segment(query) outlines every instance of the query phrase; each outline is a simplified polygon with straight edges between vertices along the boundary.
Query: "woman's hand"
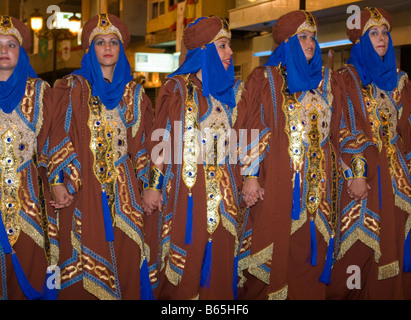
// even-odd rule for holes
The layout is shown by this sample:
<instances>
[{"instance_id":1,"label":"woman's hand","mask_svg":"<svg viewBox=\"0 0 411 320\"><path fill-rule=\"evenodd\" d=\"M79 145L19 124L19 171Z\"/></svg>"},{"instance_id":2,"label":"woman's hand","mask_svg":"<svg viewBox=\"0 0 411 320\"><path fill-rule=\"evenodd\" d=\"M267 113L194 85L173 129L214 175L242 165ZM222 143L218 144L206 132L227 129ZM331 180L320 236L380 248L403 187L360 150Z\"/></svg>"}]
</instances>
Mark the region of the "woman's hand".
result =
<instances>
[{"instance_id":1,"label":"woman's hand","mask_svg":"<svg viewBox=\"0 0 411 320\"><path fill-rule=\"evenodd\" d=\"M243 185L242 192L243 197L242 198L248 208L252 207L256 203L257 203L259 199L263 200L264 194L264 190L260 185L257 178L246 178Z\"/></svg>"},{"instance_id":2,"label":"woman's hand","mask_svg":"<svg viewBox=\"0 0 411 320\"><path fill-rule=\"evenodd\" d=\"M57 209L61 209L70 206L74 198L68 191L65 185L61 184L57 185L55 185L51 186L51 193L52 199L50 202L53 208Z\"/></svg>"},{"instance_id":3,"label":"woman's hand","mask_svg":"<svg viewBox=\"0 0 411 320\"><path fill-rule=\"evenodd\" d=\"M157 208L160 213L162 211L162 207L163 197L160 191L152 189L148 189L144 191L142 199L142 205L143 209L146 214L152 214Z\"/></svg>"},{"instance_id":4,"label":"woman's hand","mask_svg":"<svg viewBox=\"0 0 411 320\"><path fill-rule=\"evenodd\" d=\"M366 179L362 178L355 178L353 179L349 179L347 182L348 187L347 190L349 196L356 201L363 200L368 196L368 189L371 189L369 185L367 184Z\"/></svg>"}]
</instances>

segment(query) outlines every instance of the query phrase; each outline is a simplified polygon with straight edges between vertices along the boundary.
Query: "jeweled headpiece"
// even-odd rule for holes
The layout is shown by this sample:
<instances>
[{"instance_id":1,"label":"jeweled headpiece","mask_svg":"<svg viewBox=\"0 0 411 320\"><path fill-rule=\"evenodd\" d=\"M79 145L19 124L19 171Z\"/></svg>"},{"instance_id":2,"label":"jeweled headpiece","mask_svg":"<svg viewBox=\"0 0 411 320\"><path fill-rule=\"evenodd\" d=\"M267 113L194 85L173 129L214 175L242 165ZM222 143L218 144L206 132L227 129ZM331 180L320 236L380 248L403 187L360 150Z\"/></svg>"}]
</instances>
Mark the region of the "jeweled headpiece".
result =
<instances>
[{"instance_id":1,"label":"jeweled headpiece","mask_svg":"<svg viewBox=\"0 0 411 320\"><path fill-rule=\"evenodd\" d=\"M26 26L22 22L15 18L5 15L0 15L0 34L7 35L13 35L19 42L22 47L27 51L29 51L31 47L31 39L30 32Z\"/></svg>"},{"instance_id":2,"label":"jeweled headpiece","mask_svg":"<svg viewBox=\"0 0 411 320\"><path fill-rule=\"evenodd\" d=\"M84 50L87 50L93 40L96 36L100 34L105 35L113 33L117 35L122 43L124 48L126 48L130 41L130 35L126 24L119 18L111 14L104 13L95 16L86 22L83 28L82 35L82 46Z\"/></svg>"}]
</instances>

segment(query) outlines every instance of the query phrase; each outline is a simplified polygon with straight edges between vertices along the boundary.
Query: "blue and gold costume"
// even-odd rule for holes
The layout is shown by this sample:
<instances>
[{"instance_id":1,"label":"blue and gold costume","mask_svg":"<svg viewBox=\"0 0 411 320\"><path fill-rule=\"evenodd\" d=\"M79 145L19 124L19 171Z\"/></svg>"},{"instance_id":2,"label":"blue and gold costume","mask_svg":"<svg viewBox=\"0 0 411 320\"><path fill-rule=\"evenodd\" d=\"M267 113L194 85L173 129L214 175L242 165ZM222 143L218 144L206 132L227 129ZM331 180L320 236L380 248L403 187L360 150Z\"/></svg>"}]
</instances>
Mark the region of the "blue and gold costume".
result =
<instances>
[{"instance_id":1,"label":"blue and gold costume","mask_svg":"<svg viewBox=\"0 0 411 320\"><path fill-rule=\"evenodd\" d=\"M148 155L144 146L147 128L152 124L152 115L151 102L145 94L143 87L131 78L130 66L125 55L122 42L120 42L120 55L111 84L103 80L101 69L95 54L93 39L90 35L90 46L82 61L82 68L74 73L63 78L54 89L58 97L55 101L61 113L56 117L55 134L50 158L53 164L51 178L64 171L64 182L70 192L74 194L74 205L61 211L55 219L60 228L56 237L59 247L59 265L61 269L61 290L58 296L64 299L96 298L101 299L147 299L152 298L146 259L149 255L149 249L145 243L144 222L141 205L142 177L148 161ZM110 15L102 14L89 21L91 27L91 35L115 33L123 35L123 41L126 35L124 30L119 30L123 24L119 19Z\"/></svg>"},{"instance_id":2,"label":"blue and gold costume","mask_svg":"<svg viewBox=\"0 0 411 320\"><path fill-rule=\"evenodd\" d=\"M54 288L45 286L46 282L46 268L53 263L50 252L49 227L47 213L52 208L47 204L50 199L47 178L48 152L48 138L50 131L52 114L51 101L51 89L47 83L38 78L31 66L25 49L31 46L27 28L19 21L11 17L5 16L0 16L0 35L13 35L19 42L19 56L17 64L9 78L5 81L0 81L0 176L1 180L0 201L1 221L0 230L0 299L47 299L53 297L46 294L54 292Z\"/></svg>"}]
</instances>

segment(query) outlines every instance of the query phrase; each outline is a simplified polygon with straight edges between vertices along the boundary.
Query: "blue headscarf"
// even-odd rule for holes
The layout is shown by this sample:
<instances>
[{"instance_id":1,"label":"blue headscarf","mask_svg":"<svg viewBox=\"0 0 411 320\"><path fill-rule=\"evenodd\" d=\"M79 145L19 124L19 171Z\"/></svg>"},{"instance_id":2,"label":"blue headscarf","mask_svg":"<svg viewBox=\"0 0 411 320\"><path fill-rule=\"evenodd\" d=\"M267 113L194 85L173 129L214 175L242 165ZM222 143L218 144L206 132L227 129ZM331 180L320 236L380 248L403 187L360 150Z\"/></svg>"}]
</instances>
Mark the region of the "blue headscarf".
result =
<instances>
[{"instance_id":1,"label":"blue headscarf","mask_svg":"<svg viewBox=\"0 0 411 320\"><path fill-rule=\"evenodd\" d=\"M180 74L197 73L201 68L202 74L203 96L207 97L211 94L216 99L233 109L236 105L233 86L235 82L234 69L233 63L232 62L226 71L218 53L214 42L211 43L204 46L206 47L204 48L199 47L188 51L185 59L182 65L173 73L167 77L171 77Z\"/></svg>"},{"instance_id":2,"label":"blue headscarf","mask_svg":"<svg viewBox=\"0 0 411 320\"><path fill-rule=\"evenodd\" d=\"M125 53L121 42L119 43L120 47L120 51L119 58L115 67L112 82L108 84L104 79L103 74L95 52L94 43L94 39L90 45L87 53L83 57L81 63L81 68L73 72L73 74L81 75L89 81L92 85L92 94L99 97L102 103L110 110L114 109L119 103L124 93L124 89L128 82L132 81L131 68Z\"/></svg>"},{"instance_id":3,"label":"blue headscarf","mask_svg":"<svg viewBox=\"0 0 411 320\"><path fill-rule=\"evenodd\" d=\"M388 33L389 39L388 49L382 60L375 50L370 39L369 34L370 29L368 29L365 34L361 36L360 41L353 46L351 50L351 55L347 63L353 65L356 69L364 86L369 85L372 81L381 89L391 91L397 86L397 72L395 54L392 39L390 33Z\"/></svg>"},{"instance_id":4,"label":"blue headscarf","mask_svg":"<svg viewBox=\"0 0 411 320\"><path fill-rule=\"evenodd\" d=\"M0 107L2 111L8 114L12 112L19 104L23 97L25 93L26 86L28 77L38 78L30 63L29 58L26 52L22 46L20 46L19 51L19 58L17 64L8 80L4 81L0 81Z\"/></svg>"},{"instance_id":5,"label":"blue headscarf","mask_svg":"<svg viewBox=\"0 0 411 320\"><path fill-rule=\"evenodd\" d=\"M314 89L316 89L323 78L322 73L322 65L321 50L316 39L315 41L316 45L314 55L308 64L297 35L294 35L287 40L289 41L283 41L274 51L269 58L265 66L278 66L279 63L286 66L287 70L287 80L289 91L292 93Z\"/></svg>"}]
</instances>

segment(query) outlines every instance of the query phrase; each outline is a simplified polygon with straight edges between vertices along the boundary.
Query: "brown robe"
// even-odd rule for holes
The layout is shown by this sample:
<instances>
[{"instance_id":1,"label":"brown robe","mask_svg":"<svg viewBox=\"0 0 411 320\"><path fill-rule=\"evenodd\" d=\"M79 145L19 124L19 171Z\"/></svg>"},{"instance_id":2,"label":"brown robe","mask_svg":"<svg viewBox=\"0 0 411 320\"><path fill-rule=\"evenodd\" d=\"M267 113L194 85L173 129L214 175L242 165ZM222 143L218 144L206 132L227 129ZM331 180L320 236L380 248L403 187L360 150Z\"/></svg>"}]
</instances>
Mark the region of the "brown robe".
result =
<instances>
[{"instance_id":1,"label":"brown robe","mask_svg":"<svg viewBox=\"0 0 411 320\"><path fill-rule=\"evenodd\" d=\"M2 184L0 210L10 243L31 286L40 293L43 293L42 288L46 280L46 270L50 261L47 211L52 210L48 203L50 199L46 173L47 163L47 141L51 125L52 111L52 94L49 85L41 80L28 77L25 94L19 106L9 114L0 111L0 132L2 139L2 145L0 149L1 161L1 178ZM18 283L10 254L5 254L0 245L0 299L6 299L15 300L26 299ZM18 213L8 209L9 201L6 195L11 195L14 201L12 208L18 206ZM7 159L11 159L14 170L5 169L4 164ZM12 149L8 148L6 139L14 139ZM18 180L17 185L13 178L14 174Z\"/></svg>"},{"instance_id":2,"label":"brown robe","mask_svg":"<svg viewBox=\"0 0 411 320\"><path fill-rule=\"evenodd\" d=\"M140 299L140 267L145 257L149 256L144 237L144 219L141 206L141 195L142 185L138 178L149 160L144 146L146 133L153 121L151 104L142 87L134 81L129 82L125 88L123 97L118 106L112 110L107 109L97 98L92 96L90 83L80 76L70 75L62 79L54 89L54 104L56 109L55 124L50 146L54 151L50 156L51 160L50 171L51 176L64 169L64 183L74 195L73 204L68 208L62 209L54 218L56 231L55 236L55 256L61 269L61 288L58 299ZM104 184L110 208L110 214L114 222L114 241L106 241L102 199Z\"/></svg>"},{"instance_id":3,"label":"brown robe","mask_svg":"<svg viewBox=\"0 0 411 320\"><path fill-rule=\"evenodd\" d=\"M284 67L262 67L255 69L248 79L241 103L261 114L263 122L270 128L271 132L267 153L261 163L259 181L265 192L264 199L251 208L246 216L241 238L241 247L239 266L239 299L326 299L326 285L319 280L324 268L327 250L331 235L337 240L336 227L336 191L335 162L340 155L340 137L351 135L344 128L340 129L342 115L341 106L345 101L338 83L338 75L323 68L323 79L318 89L296 93L291 103L284 94L283 89L286 84L283 75ZM302 148L299 170L300 176L300 193L297 197L301 202L301 210L298 219L292 220L294 182L298 166L293 166L293 160L290 155L295 149L289 147L291 142L294 146ZM314 222L317 254L316 265L311 265L311 228ZM301 105L297 120L292 118L297 104L295 97ZM300 137L289 139L289 134L299 127ZM317 207L312 208L310 200L317 201ZM313 190L315 199L308 195L308 190ZM317 168L321 168L317 173L313 172ZM322 155L320 162L318 156Z\"/></svg>"},{"instance_id":4,"label":"brown robe","mask_svg":"<svg viewBox=\"0 0 411 320\"><path fill-rule=\"evenodd\" d=\"M166 129L161 139L169 151L165 159L171 159L163 168L165 177L162 192L164 200L163 212L155 214L159 222L153 232L153 241L157 236L158 252L154 252L154 245L150 244L152 256L150 261L157 269L155 295L157 299L233 299L235 295L233 289L233 278L236 274L235 261L238 247L237 230L239 218L238 203L238 177L236 173L237 158L233 162L220 157L229 149L236 146L236 142L224 140L223 136L239 121L244 122L245 114L236 107L232 109L211 97L207 98L202 96L202 84L194 74L188 75L179 75L167 80L160 90L157 100L153 130ZM184 167L191 161L184 157L190 152L185 147L182 132L189 120L185 111L191 103L195 103L198 111L196 117L199 129L203 134L206 128L211 128L211 132L219 134L217 150L217 157L220 164L215 166L217 181L211 178L212 170L205 172L211 168L203 163L211 164L201 152L193 166L196 171L196 181L191 188L193 204L192 244L185 244L188 196L190 182L185 182L188 176L184 176ZM212 240L210 285L202 287L200 283L202 265L208 240ZM219 221L214 231L208 231L210 215L216 215ZM235 89L237 101L241 94L242 82L236 82ZM215 207L213 207L212 192L210 188L221 198ZM203 136L197 143L209 146L210 140ZM159 154L158 142L154 141L151 150ZM200 150L208 150L205 146L199 146ZM188 126L184 133L188 135L190 130ZM188 98L191 91L194 99Z\"/></svg>"},{"instance_id":5,"label":"brown robe","mask_svg":"<svg viewBox=\"0 0 411 320\"><path fill-rule=\"evenodd\" d=\"M356 70L352 65L348 65L339 70L342 75L349 99L343 111L349 115L348 125L351 132L358 132L361 140L370 142L374 145L366 149L364 153L368 163L368 175L367 182L370 187L368 198L357 203L348 197L346 190L348 184L342 182L340 197L341 219L341 236L340 251L334 267L333 278L328 290L329 298L336 299L398 299L403 297L402 287L404 244L405 238L411 227L411 181L410 176L411 126L410 122L411 98L411 85L406 74L398 71L398 86L391 92L384 91L372 84L364 88ZM361 271L361 289L347 289L347 268L352 265L358 266ZM379 182L381 186L381 200L379 196Z\"/></svg>"}]
</instances>

